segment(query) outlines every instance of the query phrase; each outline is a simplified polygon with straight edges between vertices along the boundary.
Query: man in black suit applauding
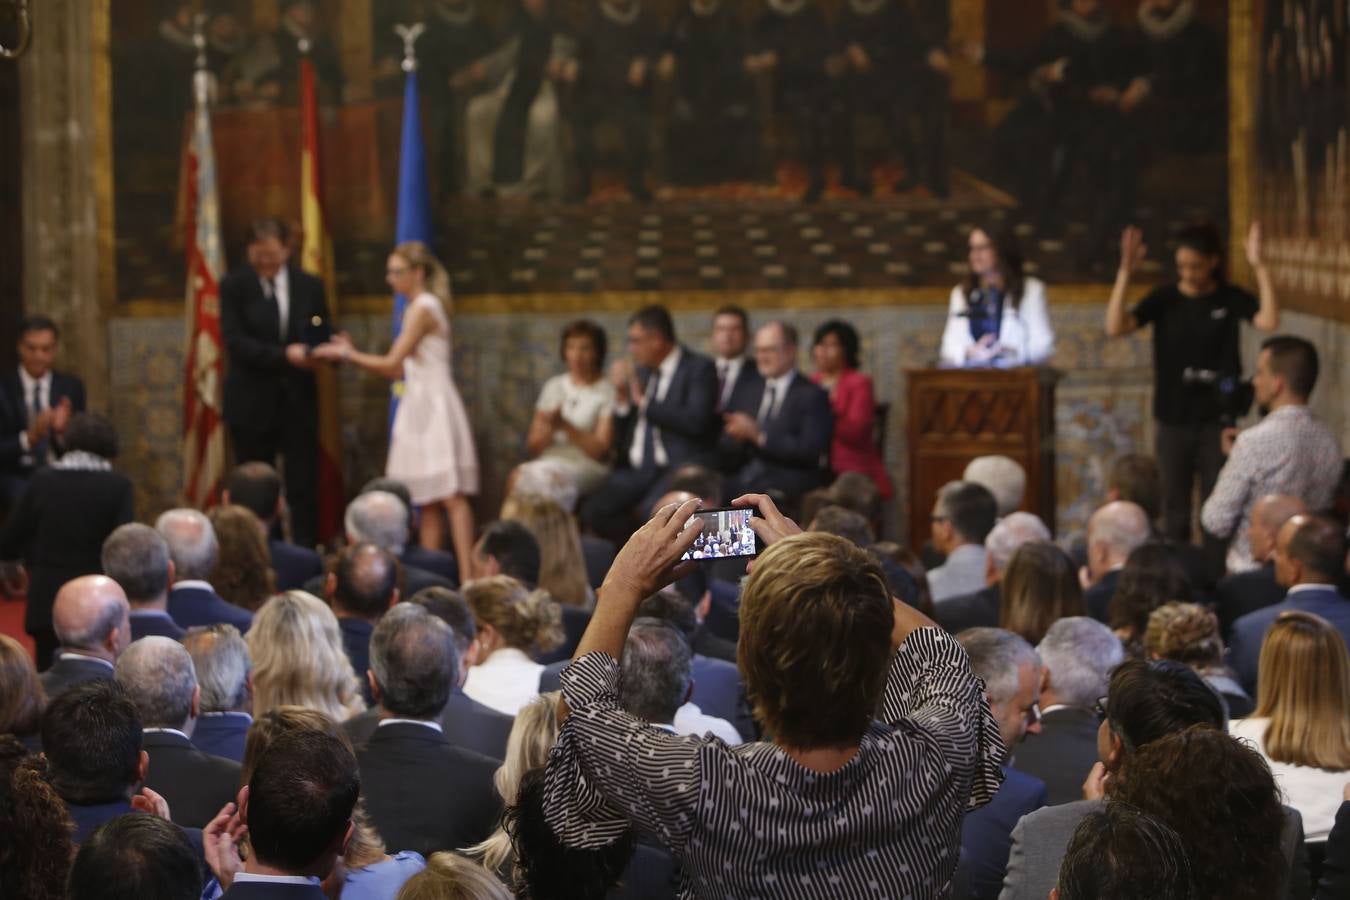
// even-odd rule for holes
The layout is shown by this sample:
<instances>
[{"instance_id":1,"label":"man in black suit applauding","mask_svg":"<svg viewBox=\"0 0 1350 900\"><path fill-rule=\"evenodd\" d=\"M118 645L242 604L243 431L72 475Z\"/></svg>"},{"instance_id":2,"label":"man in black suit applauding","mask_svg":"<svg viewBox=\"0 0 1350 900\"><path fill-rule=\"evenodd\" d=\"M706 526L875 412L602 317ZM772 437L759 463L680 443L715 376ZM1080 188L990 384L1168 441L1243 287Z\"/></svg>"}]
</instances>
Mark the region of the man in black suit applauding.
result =
<instances>
[{"instance_id":1,"label":"man in black suit applauding","mask_svg":"<svg viewBox=\"0 0 1350 900\"><path fill-rule=\"evenodd\" d=\"M715 462L717 425L716 410L718 391L716 370L711 360L677 343L671 314L662 306L648 306L633 314L628 325L628 347L637 372L621 359L610 371L617 391L615 420L626 440L615 441L620 449L619 465L595 492L583 499L579 512L582 522L597 533L621 545L631 533L635 508L645 513L665 491L664 480L668 471L690 461L712 466Z\"/></svg>"},{"instance_id":2,"label":"man in black suit applauding","mask_svg":"<svg viewBox=\"0 0 1350 900\"><path fill-rule=\"evenodd\" d=\"M796 371L798 333L791 324L775 320L757 329L754 341L755 364L763 381L757 397L750 398L748 409L724 412L724 442L729 439L740 451L744 460L732 478L728 496L735 497L747 492L781 492L793 507L804 493L824 484L828 478L828 456L834 420L827 392Z\"/></svg>"},{"instance_id":3,"label":"man in black suit applauding","mask_svg":"<svg viewBox=\"0 0 1350 900\"><path fill-rule=\"evenodd\" d=\"M227 275L220 284L221 326L229 363L224 389L224 413L238 462L261 461L274 464L279 453L285 459L286 493L292 513L292 532L297 545L313 547L317 537L317 395L309 352L311 345L324 339L331 329L322 282L289 262L288 231L283 223L271 218L254 221L249 232L248 263Z\"/></svg>"},{"instance_id":4,"label":"man in black suit applauding","mask_svg":"<svg viewBox=\"0 0 1350 900\"><path fill-rule=\"evenodd\" d=\"M51 319L38 315L21 321L18 345L19 366L11 372L0 373L0 508L9 509L32 471L50 460L53 442L59 439L71 415L85 410L85 388L78 377L53 370L52 366L59 342L59 329Z\"/></svg>"}]
</instances>

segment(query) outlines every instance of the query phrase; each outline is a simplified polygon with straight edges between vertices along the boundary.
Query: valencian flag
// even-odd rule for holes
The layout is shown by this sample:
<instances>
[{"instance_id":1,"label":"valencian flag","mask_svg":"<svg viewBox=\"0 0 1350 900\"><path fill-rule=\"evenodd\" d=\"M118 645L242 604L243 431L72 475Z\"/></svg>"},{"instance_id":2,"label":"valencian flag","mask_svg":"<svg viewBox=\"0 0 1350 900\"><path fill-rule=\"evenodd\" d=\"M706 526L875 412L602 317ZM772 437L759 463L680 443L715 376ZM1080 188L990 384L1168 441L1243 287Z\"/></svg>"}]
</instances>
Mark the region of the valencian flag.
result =
<instances>
[{"instance_id":1,"label":"valencian flag","mask_svg":"<svg viewBox=\"0 0 1350 900\"><path fill-rule=\"evenodd\" d=\"M194 75L195 112L191 138L186 147L184 166L187 208L186 261L187 265L186 296L187 343L183 419L184 498L187 504L203 509L215 503L225 469L225 437L221 419L223 345L220 318L218 281L223 269L220 216L209 106L210 75L201 67Z\"/></svg>"},{"instance_id":2,"label":"valencian flag","mask_svg":"<svg viewBox=\"0 0 1350 900\"><path fill-rule=\"evenodd\" d=\"M314 68L303 44L300 72L302 131L301 175L302 268L323 280L331 316L336 316L338 307L331 241L327 231L322 202L322 174L317 97ZM319 511L319 537L323 542L330 539L340 531L344 499L342 469L341 430L337 373L334 367L322 363L314 369L318 392L319 446L318 473ZM311 323L320 327L327 323Z\"/></svg>"},{"instance_id":3,"label":"valencian flag","mask_svg":"<svg viewBox=\"0 0 1350 900\"><path fill-rule=\"evenodd\" d=\"M406 49L403 67L406 72L401 144L396 237L396 243L419 241L431 246L432 238L431 214L420 112L417 66L413 45L421 31L421 25L403 31ZM395 297L391 335L395 338L399 335L408 298L399 293ZM400 377L391 386L389 421L391 428L404 383Z\"/></svg>"}]
</instances>

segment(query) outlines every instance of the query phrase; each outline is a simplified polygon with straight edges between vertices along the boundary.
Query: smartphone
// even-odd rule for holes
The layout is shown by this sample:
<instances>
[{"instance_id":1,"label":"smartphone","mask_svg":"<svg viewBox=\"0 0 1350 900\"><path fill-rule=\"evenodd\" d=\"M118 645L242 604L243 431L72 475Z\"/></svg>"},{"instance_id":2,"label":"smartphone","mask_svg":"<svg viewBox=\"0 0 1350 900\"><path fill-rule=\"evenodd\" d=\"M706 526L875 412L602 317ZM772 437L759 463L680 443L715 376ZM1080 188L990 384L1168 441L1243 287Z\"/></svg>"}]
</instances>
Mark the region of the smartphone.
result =
<instances>
[{"instance_id":1,"label":"smartphone","mask_svg":"<svg viewBox=\"0 0 1350 900\"><path fill-rule=\"evenodd\" d=\"M754 511L751 507L727 507L697 511L692 518L702 519L704 524L692 547L683 555L682 560L694 560L754 557L757 553L756 536L749 523Z\"/></svg>"}]
</instances>

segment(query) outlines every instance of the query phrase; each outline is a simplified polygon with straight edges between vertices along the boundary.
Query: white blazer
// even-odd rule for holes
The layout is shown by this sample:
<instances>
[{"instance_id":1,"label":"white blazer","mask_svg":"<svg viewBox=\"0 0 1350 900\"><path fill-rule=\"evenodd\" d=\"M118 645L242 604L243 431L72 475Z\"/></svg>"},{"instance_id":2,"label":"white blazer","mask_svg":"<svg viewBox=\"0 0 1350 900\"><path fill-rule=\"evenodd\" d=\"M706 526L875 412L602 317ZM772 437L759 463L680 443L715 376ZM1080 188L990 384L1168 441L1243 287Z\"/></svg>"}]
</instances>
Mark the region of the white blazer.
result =
<instances>
[{"instance_id":1,"label":"white blazer","mask_svg":"<svg viewBox=\"0 0 1350 900\"><path fill-rule=\"evenodd\" d=\"M1008 366L1042 365L1048 362L1054 351L1054 333L1049 320L1045 286L1039 279L1029 277L1024 280L1023 293L1017 309L1005 301L998 340L1005 350L997 365ZM968 306L962 285L958 285L951 292L948 318L941 343L940 361L943 365L961 367L968 365L967 350L974 342L971 336L969 318L965 316Z\"/></svg>"}]
</instances>

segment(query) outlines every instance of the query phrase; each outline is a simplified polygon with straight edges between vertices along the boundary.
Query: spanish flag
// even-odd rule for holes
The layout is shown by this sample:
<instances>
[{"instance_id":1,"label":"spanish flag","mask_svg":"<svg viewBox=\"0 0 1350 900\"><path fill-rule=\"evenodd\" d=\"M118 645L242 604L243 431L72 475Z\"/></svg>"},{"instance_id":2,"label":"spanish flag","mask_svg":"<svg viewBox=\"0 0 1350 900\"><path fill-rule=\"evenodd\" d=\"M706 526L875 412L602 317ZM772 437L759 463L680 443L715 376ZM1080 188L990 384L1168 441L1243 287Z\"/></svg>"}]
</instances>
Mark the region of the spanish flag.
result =
<instances>
[{"instance_id":1,"label":"spanish flag","mask_svg":"<svg viewBox=\"0 0 1350 900\"><path fill-rule=\"evenodd\" d=\"M301 265L304 270L323 280L331 315L336 319L338 308L335 274L331 241L326 225L322 201L323 189L317 92L313 65L307 54L301 57L300 74L302 130L301 177L301 215L303 238ZM314 371L318 388L319 438L318 483L319 501L319 540L327 544L340 533L344 506L340 405L336 368L321 362Z\"/></svg>"}]
</instances>

